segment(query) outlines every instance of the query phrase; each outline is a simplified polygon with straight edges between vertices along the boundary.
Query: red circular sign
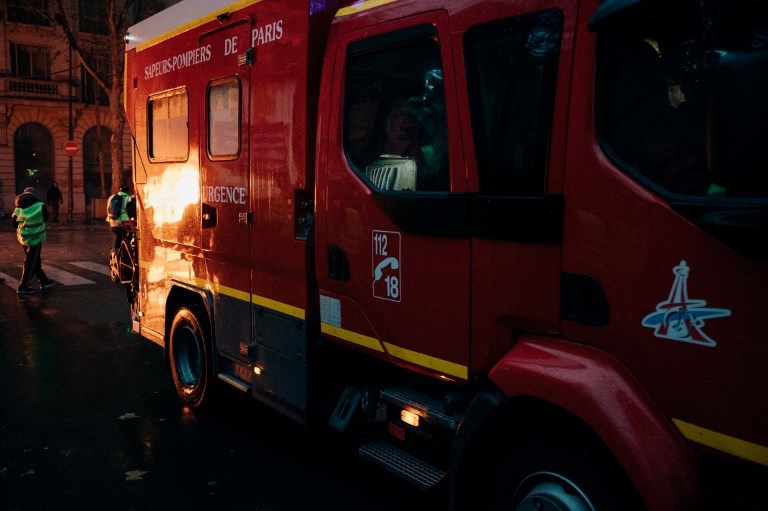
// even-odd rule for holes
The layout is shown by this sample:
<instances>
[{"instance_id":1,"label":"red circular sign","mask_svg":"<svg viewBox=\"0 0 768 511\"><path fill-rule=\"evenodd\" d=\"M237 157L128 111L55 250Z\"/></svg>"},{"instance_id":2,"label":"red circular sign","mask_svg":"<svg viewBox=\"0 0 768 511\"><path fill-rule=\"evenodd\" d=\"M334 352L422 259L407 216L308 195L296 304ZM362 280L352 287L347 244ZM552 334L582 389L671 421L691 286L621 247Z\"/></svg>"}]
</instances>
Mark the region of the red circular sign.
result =
<instances>
[{"instance_id":1,"label":"red circular sign","mask_svg":"<svg viewBox=\"0 0 768 511\"><path fill-rule=\"evenodd\" d=\"M68 141L64 143L63 148L65 153L70 156L74 156L78 152L79 148L78 144L74 141Z\"/></svg>"}]
</instances>

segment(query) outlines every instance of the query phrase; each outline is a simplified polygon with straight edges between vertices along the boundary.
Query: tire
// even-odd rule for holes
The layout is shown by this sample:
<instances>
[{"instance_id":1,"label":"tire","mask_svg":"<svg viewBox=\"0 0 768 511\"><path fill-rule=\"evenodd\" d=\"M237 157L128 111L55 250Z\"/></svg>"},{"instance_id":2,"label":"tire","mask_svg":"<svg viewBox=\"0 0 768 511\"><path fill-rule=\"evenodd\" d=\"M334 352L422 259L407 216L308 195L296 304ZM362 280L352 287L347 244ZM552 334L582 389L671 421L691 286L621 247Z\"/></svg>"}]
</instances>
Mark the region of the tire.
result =
<instances>
[{"instance_id":1,"label":"tire","mask_svg":"<svg viewBox=\"0 0 768 511\"><path fill-rule=\"evenodd\" d=\"M535 439L518 443L509 450L508 455L500 466L492 488L490 510L498 511L603 511L640 509L635 495L630 489L619 467L612 460L576 443L570 443L560 440Z\"/></svg>"},{"instance_id":2,"label":"tire","mask_svg":"<svg viewBox=\"0 0 768 511\"><path fill-rule=\"evenodd\" d=\"M200 409L206 406L212 392L213 368L213 359L211 349L206 330L202 327L198 318L190 309L182 308L177 311L172 324L169 341L169 360L171 373L176 392L185 405L193 409Z\"/></svg>"}]
</instances>

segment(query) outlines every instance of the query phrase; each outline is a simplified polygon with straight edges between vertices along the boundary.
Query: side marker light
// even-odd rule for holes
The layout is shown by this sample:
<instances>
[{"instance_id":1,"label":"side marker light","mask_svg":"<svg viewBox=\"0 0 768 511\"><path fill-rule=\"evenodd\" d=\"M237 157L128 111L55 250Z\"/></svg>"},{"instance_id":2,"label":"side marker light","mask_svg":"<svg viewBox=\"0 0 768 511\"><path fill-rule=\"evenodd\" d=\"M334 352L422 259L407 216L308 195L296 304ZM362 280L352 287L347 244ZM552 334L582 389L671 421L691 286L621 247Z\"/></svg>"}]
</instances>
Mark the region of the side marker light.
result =
<instances>
[{"instance_id":1,"label":"side marker light","mask_svg":"<svg viewBox=\"0 0 768 511\"><path fill-rule=\"evenodd\" d=\"M412 412L404 409L401 413L400 417L403 422L411 426L415 427L419 426L420 419L419 415Z\"/></svg>"}]
</instances>

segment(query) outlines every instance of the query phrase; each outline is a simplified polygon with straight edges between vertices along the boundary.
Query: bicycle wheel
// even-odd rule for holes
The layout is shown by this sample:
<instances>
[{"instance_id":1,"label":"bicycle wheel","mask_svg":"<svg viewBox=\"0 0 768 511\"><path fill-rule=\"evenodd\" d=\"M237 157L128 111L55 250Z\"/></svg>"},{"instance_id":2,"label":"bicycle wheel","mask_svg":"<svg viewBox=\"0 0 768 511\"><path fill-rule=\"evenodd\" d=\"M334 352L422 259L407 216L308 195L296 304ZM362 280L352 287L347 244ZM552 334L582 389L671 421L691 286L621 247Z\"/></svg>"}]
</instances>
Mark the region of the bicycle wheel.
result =
<instances>
[{"instance_id":1,"label":"bicycle wheel","mask_svg":"<svg viewBox=\"0 0 768 511\"><path fill-rule=\"evenodd\" d=\"M118 254L113 247L110 251L109 260L110 278L112 282L116 283L120 281L120 270L118 258Z\"/></svg>"}]
</instances>

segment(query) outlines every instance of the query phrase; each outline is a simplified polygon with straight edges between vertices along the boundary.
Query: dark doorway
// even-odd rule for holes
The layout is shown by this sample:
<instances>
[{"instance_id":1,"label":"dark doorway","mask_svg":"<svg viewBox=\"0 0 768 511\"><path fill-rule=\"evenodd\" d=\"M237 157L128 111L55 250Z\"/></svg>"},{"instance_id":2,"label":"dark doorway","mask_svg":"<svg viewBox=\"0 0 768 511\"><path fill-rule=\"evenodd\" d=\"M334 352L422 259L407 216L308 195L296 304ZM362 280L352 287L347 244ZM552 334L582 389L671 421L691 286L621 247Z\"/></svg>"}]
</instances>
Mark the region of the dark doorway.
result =
<instances>
[{"instance_id":1,"label":"dark doorway","mask_svg":"<svg viewBox=\"0 0 768 511\"><path fill-rule=\"evenodd\" d=\"M43 125L36 123L26 123L19 127L14 135L14 159L16 182L16 194L20 193L27 187L36 187L38 194L44 194L54 180L53 171L53 139L49 130Z\"/></svg>"}]
</instances>

